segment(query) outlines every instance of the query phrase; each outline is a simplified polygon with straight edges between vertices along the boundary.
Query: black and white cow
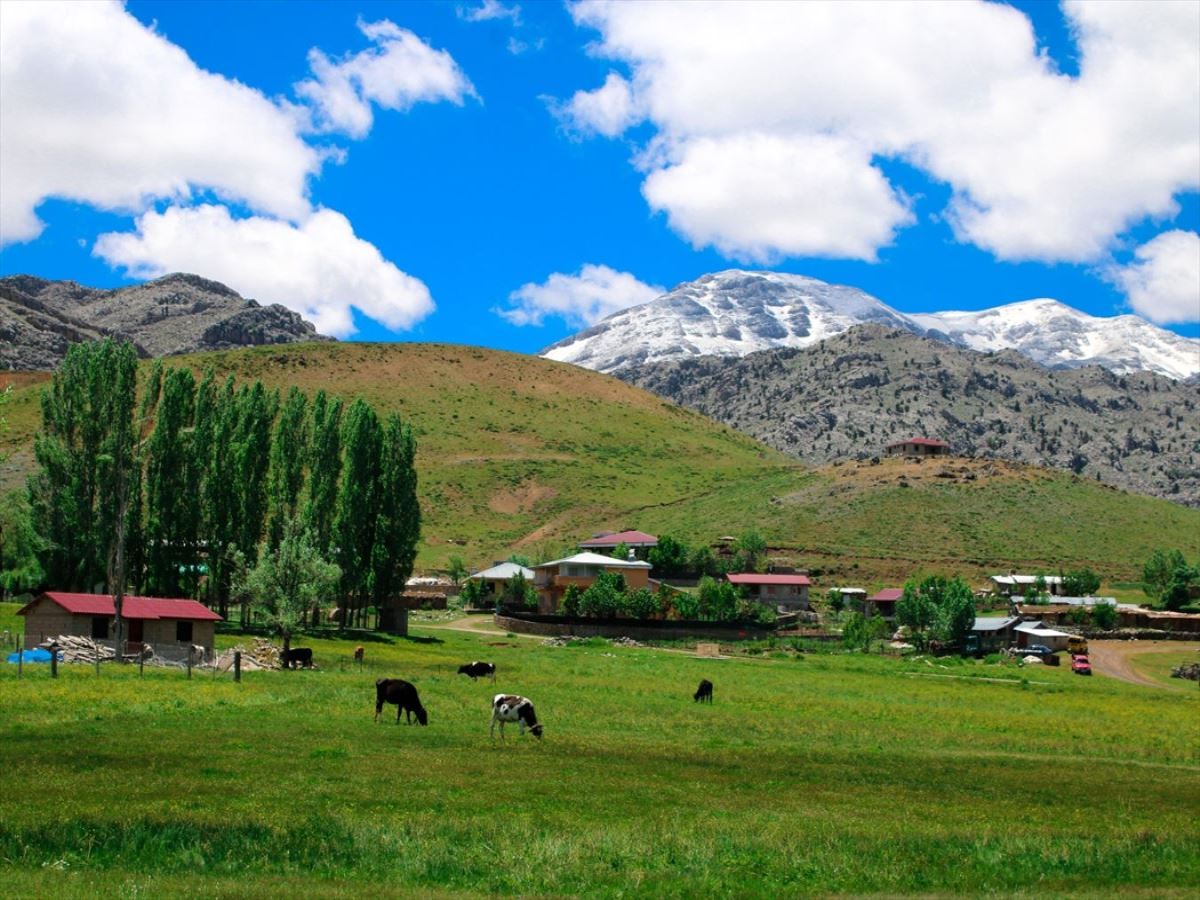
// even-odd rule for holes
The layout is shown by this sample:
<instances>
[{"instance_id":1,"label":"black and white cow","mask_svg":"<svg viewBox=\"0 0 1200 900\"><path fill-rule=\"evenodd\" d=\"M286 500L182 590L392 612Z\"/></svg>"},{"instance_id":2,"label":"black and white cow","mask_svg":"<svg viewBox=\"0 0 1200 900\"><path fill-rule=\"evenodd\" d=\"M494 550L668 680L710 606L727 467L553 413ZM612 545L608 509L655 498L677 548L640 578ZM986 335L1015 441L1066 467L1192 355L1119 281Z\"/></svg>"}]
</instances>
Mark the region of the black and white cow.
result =
<instances>
[{"instance_id":1,"label":"black and white cow","mask_svg":"<svg viewBox=\"0 0 1200 900\"><path fill-rule=\"evenodd\" d=\"M519 733L523 735L527 727L536 738L541 739L544 727L538 720L533 705L529 699L515 695L496 694L494 698L490 733L494 739L495 725L499 722L501 729L501 738L504 739L504 723L517 722L519 729Z\"/></svg>"},{"instance_id":2,"label":"black and white cow","mask_svg":"<svg viewBox=\"0 0 1200 900\"><path fill-rule=\"evenodd\" d=\"M496 668L495 664L486 662L475 661L471 663L462 665L458 668L458 674L464 674L470 677L473 681L481 677L489 677L494 683L496 672Z\"/></svg>"},{"instance_id":3,"label":"black and white cow","mask_svg":"<svg viewBox=\"0 0 1200 900\"><path fill-rule=\"evenodd\" d=\"M409 682L398 679L380 679L376 681L377 695L375 721L378 722L385 702L397 705L397 724L399 724L401 712L405 712L406 720L411 725L411 717L414 713L419 724L424 727L428 722L427 712L420 702L416 688Z\"/></svg>"},{"instance_id":4,"label":"black and white cow","mask_svg":"<svg viewBox=\"0 0 1200 900\"><path fill-rule=\"evenodd\" d=\"M713 683L706 679L702 679L694 696L694 702L705 702L712 703L713 695Z\"/></svg>"}]
</instances>

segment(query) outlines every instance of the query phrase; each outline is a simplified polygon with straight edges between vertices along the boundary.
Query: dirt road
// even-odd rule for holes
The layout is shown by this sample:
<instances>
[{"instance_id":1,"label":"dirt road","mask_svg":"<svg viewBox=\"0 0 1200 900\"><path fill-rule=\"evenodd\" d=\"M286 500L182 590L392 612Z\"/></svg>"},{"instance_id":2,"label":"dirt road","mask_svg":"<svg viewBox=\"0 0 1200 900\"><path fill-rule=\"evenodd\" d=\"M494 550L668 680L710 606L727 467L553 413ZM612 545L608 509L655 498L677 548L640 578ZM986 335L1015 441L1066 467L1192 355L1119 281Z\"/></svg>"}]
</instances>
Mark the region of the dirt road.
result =
<instances>
[{"instance_id":1,"label":"dirt road","mask_svg":"<svg viewBox=\"0 0 1200 900\"><path fill-rule=\"evenodd\" d=\"M1193 651L1200 648L1200 643L1177 641L1089 641L1089 657L1094 671L1104 675L1140 685L1165 689L1166 686L1143 676L1136 672L1130 663L1131 657L1151 653Z\"/></svg>"}]
</instances>

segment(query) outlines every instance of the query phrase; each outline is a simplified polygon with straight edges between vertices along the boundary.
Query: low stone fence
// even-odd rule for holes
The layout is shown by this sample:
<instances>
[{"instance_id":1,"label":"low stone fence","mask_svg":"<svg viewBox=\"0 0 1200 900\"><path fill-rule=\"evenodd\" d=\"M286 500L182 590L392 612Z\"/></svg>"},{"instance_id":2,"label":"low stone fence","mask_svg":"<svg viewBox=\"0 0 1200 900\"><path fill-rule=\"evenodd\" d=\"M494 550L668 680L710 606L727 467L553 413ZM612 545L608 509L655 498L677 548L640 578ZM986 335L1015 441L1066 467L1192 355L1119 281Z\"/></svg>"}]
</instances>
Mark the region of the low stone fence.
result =
<instances>
[{"instance_id":1,"label":"low stone fence","mask_svg":"<svg viewBox=\"0 0 1200 900\"><path fill-rule=\"evenodd\" d=\"M1200 634L1193 631L1185 631L1150 629L1120 629L1107 631L1089 628L1073 628L1088 640L1149 640L1156 641L1160 640L1195 641L1200 640Z\"/></svg>"},{"instance_id":2,"label":"low stone fence","mask_svg":"<svg viewBox=\"0 0 1200 900\"><path fill-rule=\"evenodd\" d=\"M639 640L678 640L690 638L707 638L730 641L763 639L773 634L774 630L757 623L719 623L708 621L609 619L604 620L581 617L557 616L506 611L496 613L494 621L499 628L516 633L546 636L607 637L629 637Z\"/></svg>"}]
</instances>

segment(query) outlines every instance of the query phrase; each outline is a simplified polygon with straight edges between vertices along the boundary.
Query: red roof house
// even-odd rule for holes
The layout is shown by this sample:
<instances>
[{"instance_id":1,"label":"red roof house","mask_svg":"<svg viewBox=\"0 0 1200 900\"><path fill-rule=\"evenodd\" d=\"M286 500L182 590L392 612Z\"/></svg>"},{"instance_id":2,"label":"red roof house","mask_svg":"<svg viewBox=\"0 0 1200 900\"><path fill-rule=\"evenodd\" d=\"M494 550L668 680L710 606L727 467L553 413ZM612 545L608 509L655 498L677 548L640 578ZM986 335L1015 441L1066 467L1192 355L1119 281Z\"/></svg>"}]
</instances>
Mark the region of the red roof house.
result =
<instances>
[{"instance_id":1,"label":"red roof house","mask_svg":"<svg viewBox=\"0 0 1200 900\"><path fill-rule=\"evenodd\" d=\"M125 621L126 643L123 653L136 653L149 643L158 655L168 658L185 654L188 647L201 645L210 656L213 650L215 624L222 617L195 600L136 596L124 596L122 604L122 617ZM115 616L115 605L112 595L63 592L44 592L17 612L25 618L25 648L31 649L48 639L63 635L84 636L111 647Z\"/></svg>"},{"instance_id":2,"label":"red roof house","mask_svg":"<svg viewBox=\"0 0 1200 900\"><path fill-rule=\"evenodd\" d=\"M864 604L864 615L869 617L877 613L886 620L894 620L896 613L896 604L903 595L903 589L895 588L886 588L867 598Z\"/></svg>"},{"instance_id":3,"label":"red roof house","mask_svg":"<svg viewBox=\"0 0 1200 900\"><path fill-rule=\"evenodd\" d=\"M741 573L726 575L727 580L732 584L745 590L747 597L768 604L785 607L789 609L807 609L809 605L808 592L811 582L808 576L800 574L773 574Z\"/></svg>"},{"instance_id":4,"label":"red roof house","mask_svg":"<svg viewBox=\"0 0 1200 900\"><path fill-rule=\"evenodd\" d=\"M610 552L623 544L634 552L635 558L644 559L646 550L658 545L658 540L656 536L636 530L629 530L620 532L599 534L590 539L580 542L579 547L582 551L603 552Z\"/></svg>"}]
</instances>

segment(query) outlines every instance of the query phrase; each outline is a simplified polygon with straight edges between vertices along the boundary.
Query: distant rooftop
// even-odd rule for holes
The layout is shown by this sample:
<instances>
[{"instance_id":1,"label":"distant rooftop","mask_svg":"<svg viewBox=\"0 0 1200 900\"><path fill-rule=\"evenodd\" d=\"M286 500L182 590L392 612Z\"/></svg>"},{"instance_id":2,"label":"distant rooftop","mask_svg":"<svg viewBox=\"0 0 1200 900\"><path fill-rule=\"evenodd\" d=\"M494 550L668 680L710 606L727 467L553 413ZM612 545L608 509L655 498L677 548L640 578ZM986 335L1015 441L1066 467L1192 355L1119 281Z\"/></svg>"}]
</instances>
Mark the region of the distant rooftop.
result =
<instances>
[{"instance_id":1,"label":"distant rooftop","mask_svg":"<svg viewBox=\"0 0 1200 900\"><path fill-rule=\"evenodd\" d=\"M582 552L572 556L542 563L533 567L538 569L563 564L593 566L608 568L629 568L648 569L652 568L650 563L638 560L618 559L600 554L589 552Z\"/></svg>"},{"instance_id":2,"label":"distant rooftop","mask_svg":"<svg viewBox=\"0 0 1200 900\"><path fill-rule=\"evenodd\" d=\"M808 576L800 575L742 573L743 574L730 574L726 576L729 582L733 584L784 585L799 586L812 585Z\"/></svg>"},{"instance_id":3,"label":"distant rooftop","mask_svg":"<svg viewBox=\"0 0 1200 900\"><path fill-rule=\"evenodd\" d=\"M580 542L579 546L583 549L611 549L623 544L631 548L657 546L658 540L656 536L636 530L630 530L614 533L606 533L597 535L590 539Z\"/></svg>"}]
</instances>

